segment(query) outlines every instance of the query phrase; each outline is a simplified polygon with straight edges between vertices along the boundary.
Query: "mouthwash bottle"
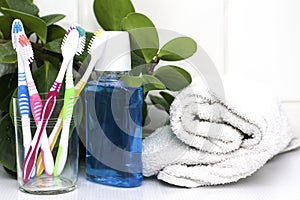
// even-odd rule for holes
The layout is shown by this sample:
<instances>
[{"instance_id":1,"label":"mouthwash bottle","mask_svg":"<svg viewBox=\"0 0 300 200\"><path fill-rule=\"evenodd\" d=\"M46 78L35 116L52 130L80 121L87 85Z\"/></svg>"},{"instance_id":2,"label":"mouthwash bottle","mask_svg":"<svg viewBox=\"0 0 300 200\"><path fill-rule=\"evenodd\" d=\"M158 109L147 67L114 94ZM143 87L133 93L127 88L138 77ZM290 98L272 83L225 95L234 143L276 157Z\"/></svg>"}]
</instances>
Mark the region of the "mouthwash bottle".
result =
<instances>
[{"instance_id":1,"label":"mouthwash bottle","mask_svg":"<svg viewBox=\"0 0 300 200\"><path fill-rule=\"evenodd\" d=\"M108 185L127 188L140 186L142 182L142 161L141 157L142 151L142 106L143 98L142 87L134 88L130 87L119 79L123 76L128 76L131 68L130 49L129 37L127 32L115 31L108 31L103 33L107 38L104 51L95 67L94 76L93 80L89 81L85 89L86 150L86 174L87 180L98 183Z\"/></svg>"}]
</instances>

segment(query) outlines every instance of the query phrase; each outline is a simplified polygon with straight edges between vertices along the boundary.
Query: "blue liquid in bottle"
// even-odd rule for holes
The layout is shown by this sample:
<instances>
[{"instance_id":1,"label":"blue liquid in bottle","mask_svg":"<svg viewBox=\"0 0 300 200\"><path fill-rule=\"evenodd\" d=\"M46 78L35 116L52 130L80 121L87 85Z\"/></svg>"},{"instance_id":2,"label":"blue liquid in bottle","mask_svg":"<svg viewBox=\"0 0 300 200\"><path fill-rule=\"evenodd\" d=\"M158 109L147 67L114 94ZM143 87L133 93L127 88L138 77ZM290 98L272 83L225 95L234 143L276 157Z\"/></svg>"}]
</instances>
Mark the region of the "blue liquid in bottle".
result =
<instances>
[{"instance_id":1,"label":"blue liquid in bottle","mask_svg":"<svg viewBox=\"0 0 300 200\"><path fill-rule=\"evenodd\" d=\"M131 88L117 78L116 74L111 74L108 76L103 76L97 81L92 81L88 82L85 92L86 126L86 143L87 147L86 156L86 173L87 179L93 182L119 187L136 187L141 185L142 181L142 162L141 158L142 150L142 108L143 98L142 87L136 88Z\"/></svg>"}]
</instances>

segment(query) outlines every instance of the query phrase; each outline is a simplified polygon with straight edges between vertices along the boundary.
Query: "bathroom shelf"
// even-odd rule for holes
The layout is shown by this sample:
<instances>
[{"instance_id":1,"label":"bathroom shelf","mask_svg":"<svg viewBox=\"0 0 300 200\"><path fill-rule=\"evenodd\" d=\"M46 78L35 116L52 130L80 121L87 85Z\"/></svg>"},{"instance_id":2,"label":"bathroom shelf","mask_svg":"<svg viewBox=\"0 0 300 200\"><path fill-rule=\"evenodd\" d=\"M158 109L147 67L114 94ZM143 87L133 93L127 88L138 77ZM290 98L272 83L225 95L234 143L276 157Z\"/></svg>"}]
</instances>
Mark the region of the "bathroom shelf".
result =
<instances>
[{"instance_id":1,"label":"bathroom shelf","mask_svg":"<svg viewBox=\"0 0 300 200\"><path fill-rule=\"evenodd\" d=\"M3 168L0 169L0 199L11 200L32 200L61 200L86 200L93 199L108 200L166 200L170 199L175 200L197 200L195 199L212 200L218 199L227 200L280 200L284 199L295 200L300 198L300 150L283 154L272 159L261 169L252 176L242 180L237 183L220 186L195 188L193 189L180 188L158 181L154 178L146 178L140 188L127 189L117 188L101 185L86 181L84 175L84 166L80 170L80 174L78 182L78 188L74 191L69 193L57 195L46 196L26 194L17 190L17 182L4 172Z\"/></svg>"}]
</instances>

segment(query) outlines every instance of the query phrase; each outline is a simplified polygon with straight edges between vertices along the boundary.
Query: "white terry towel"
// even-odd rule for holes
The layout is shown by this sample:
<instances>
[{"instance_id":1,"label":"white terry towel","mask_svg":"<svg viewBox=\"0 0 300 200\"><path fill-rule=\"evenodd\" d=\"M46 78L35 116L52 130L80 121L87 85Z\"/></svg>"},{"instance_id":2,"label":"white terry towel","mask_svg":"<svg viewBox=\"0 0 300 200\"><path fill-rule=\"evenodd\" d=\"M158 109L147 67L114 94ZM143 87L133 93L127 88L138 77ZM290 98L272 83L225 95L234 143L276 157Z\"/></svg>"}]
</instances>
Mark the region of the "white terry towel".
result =
<instances>
[{"instance_id":1,"label":"white terry towel","mask_svg":"<svg viewBox=\"0 0 300 200\"><path fill-rule=\"evenodd\" d=\"M165 126L158 129L143 141L143 172L144 176L148 176L157 175L158 179L175 185L187 187L194 187L230 183L246 177L252 174L265 164L270 158L284 150L292 140L292 136L287 119L282 112L279 104L270 93L270 91L261 85L251 82L240 82L225 81L224 85L226 100L218 98L205 87L203 82L195 84L186 88L177 95L171 107L170 114L170 126Z\"/></svg>"}]
</instances>

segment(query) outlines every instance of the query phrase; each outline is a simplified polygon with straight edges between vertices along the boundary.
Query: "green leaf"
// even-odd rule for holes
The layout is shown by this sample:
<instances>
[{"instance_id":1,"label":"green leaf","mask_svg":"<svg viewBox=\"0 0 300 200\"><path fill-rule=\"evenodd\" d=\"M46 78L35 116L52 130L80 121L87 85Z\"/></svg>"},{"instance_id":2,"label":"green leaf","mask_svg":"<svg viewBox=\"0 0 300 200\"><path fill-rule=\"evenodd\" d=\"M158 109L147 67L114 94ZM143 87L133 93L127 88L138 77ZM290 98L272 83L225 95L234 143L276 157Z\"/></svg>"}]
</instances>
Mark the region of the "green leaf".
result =
<instances>
[{"instance_id":1,"label":"green leaf","mask_svg":"<svg viewBox=\"0 0 300 200\"><path fill-rule=\"evenodd\" d=\"M49 27L48 25L47 32L47 42L51 42L52 41L60 38L64 38L66 32L65 29L64 30L61 26L55 25L50 25Z\"/></svg>"},{"instance_id":2,"label":"green leaf","mask_svg":"<svg viewBox=\"0 0 300 200\"><path fill-rule=\"evenodd\" d=\"M160 93L159 93L162 97L151 95L149 95L149 97L152 103L158 108L164 110L169 114L170 108L171 105L174 99L174 98L175 97L170 94L166 92L161 91Z\"/></svg>"},{"instance_id":3,"label":"green leaf","mask_svg":"<svg viewBox=\"0 0 300 200\"><path fill-rule=\"evenodd\" d=\"M131 51L131 64L132 70L131 68L130 74L134 76L139 76L140 74L144 74L148 73L146 71L146 63L143 57L138 56L134 51Z\"/></svg>"},{"instance_id":4,"label":"green leaf","mask_svg":"<svg viewBox=\"0 0 300 200\"><path fill-rule=\"evenodd\" d=\"M121 23L122 19L132 12L135 12L134 8L130 0L94 0L94 6L93 4L94 13L98 22L103 29L108 30L114 31L118 31L122 30L122 26Z\"/></svg>"},{"instance_id":5,"label":"green leaf","mask_svg":"<svg viewBox=\"0 0 300 200\"><path fill-rule=\"evenodd\" d=\"M50 62L58 71L61 63L60 59L61 57L62 56L57 54L55 55L56 54L51 54L48 52L43 52L35 51L35 60L38 66L39 67L43 66L45 62Z\"/></svg>"},{"instance_id":6,"label":"green leaf","mask_svg":"<svg viewBox=\"0 0 300 200\"><path fill-rule=\"evenodd\" d=\"M17 61L17 56L15 51L12 46L12 43L10 42L6 42L8 43L0 44L0 63L16 63Z\"/></svg>"},{"instance_id":7,"label":"green leaf","mask_svg":"<svg viewBox=\"0 0 300 200\"><path fill-rule=\"evenodd\" d=\"M154 71L153 75L161 81L166 87L168 89L172 91L178 91L184 88L190 84L192 80L192 79L189 73L183 69L179 67L175 66L171 66L167 65L169 66L164 66L159 68L155 71Z\"/></svg>"},{"instance_id":8,"label":"green leaf","mask_svg":"<svg viewBox=\"0 0 300 200\"><path fill-rule=\"evenodd\" d=\"M9 73L11 74L7 74L0 77L0 86L1 90L0 97L0 110L4 112L9 112L9 106L10 100L14 91L17 86L17 73Z\"/></svg>"},{"instance_id":9,"label":"green leaf","mask_svg":"<svg viewBox=\"0 0 300 200\"><path fill-rule=\"evenodd\" d=\"M149 97L153 105L159 109L164 110L169 113L170 105L166 100L160 97L149 94Z\"/></svg>"},{"instance_id":10,"label":"green leaf","mask_svg":"<svg viewBox=\"0 0 300 200\"><path fill-rule=\"evenodd\" d=\"M135 76L139 76L141 74L146 74L147 73L146 70L146 65L142 65L138 66L134 68L130 71L130 75Z\"/></svg>"},{"instance_id":11,"label":"green leaf","mask_svg":"<svg viewBox=\"0 0 300 200\"><path fill-rule=\"evenodd\" d=\"M8 8L9 8L8 4L7 4L6 0L0 0L0 7L1 7ZM1 12L1 8L0 9Z\"/></svg>"},{"instance_id":12,"label":"green leaf","mask_svg":"<svg viewBox=\"0 0 300 200\"><path fill-rule=\"evenodd\" d=\"M166 102L168 102L169 105L171 105L175 98L174 96L166 92L161 91L159 94L163 97Z\"/></svg>"},{"instance_id":13,"label":"green leaf","mask_svg":"<svg viewBox=\"0 0 300 200\"><path fill-rule=\"evenodd\" d=\"M16 172L16 155L15 136L15 131L14 126L10 117L8 113L5 116L1 118L0 123L0 164L13 171Z\"/></svg>"},{"instance_id":14,"label":"green leaf","mask_svg":"<svg viewBox=\"0 0 300 200\"><path fill-rule=\"evenodd\" d=\"M65 19L65 15L61 14L53 14L49 15L41 17L42 21L43 19L47 26L48 26L52 25L57 22L63 19L64 17Z\"/></svg>"},{"instance_id":15,"label":"green leaf","mask_svg":"<svg viewBox=\"0 0 300 200\"><path fill-rule=\"evenodd\" d=\"M125 82L128 86L136 88L142 85L143 85L143 92L145 93L151 90L162 90L166 89L166 88L162 82L160 80L153 76L149 75L143 75L141 76L125 76L121 77L121 80Z\"/></svg>"},{"instance_id":16,"label":"green leaf","mask_svg":"<svg viewBox=\"0 0 300 200\"><path fill-rule=\"evenodd\" d=\"M142 117L143 117L142 121L142 125L145 126L147 125L146 119L148 114L148 111L147 104L144 99L142 107Z\"/></svg>"},{"instance_id":17,"label":"green leaf","mask_svg":"<svg viewBox=\"0 0 300 200\"><path fill-rule=\"evenodd\" d=\"M14 104L13 100L14 98L18 98L17 97L18 88L14 88L16 89L12 92L11 98L9 104L9 114L12 122L14 122L14 117L13 102Z\"/></svg>"},{"instance_id":18,"label":"green leaf","mask_svg":"<svg viewBox=\"0 0 300 200\"><path fill-rule=\"evenodd\" d=\"M143 79L141 77L137 76L123 76L119 79L123 81L127 84L127 85L131 87L136 88L142 85L143 81Z\"/></svg>"},{"instance_id":19,"label":"green leaf","mask_svg":"<svg viewBox=\"0 0 300 200\"><path fill-rule=\"evenodd\" d=\"M10 39L11 37L11 25L13 21L9 16L0 16L0 31L2 32L5 39Z\"/></svg>"},{"instance_id":20,"label":"green leaf","mask_svg":"<svg viewBox=\"0 0 300 200\"><path fill-rule=\"evenodd\" d=\"M150 63L156 55L158 51L159 45L159 40L157 32L154 25L151 20L144 15L139 13L131 13L125 17L122 21L123 30L125 30L129 32L131 41L131 49L135 51L137 54L145 59L146 63Z\"/></svg>"},{"instance_id":21,"label":"green leaf","mask_svg":"<svg viewBox=\"0 0 300 200\"><path fill-rule=\"evenodd\" d=\"M15 172L3 166L4 169L6 173L7 173L12 177L15 179L17 179L17 172Z\"/></svg>"},{"instance_id":22,"label":"green leaf","mask_svg":"<svg viewBox=\"0 0 300 200\"><path fill-rule=\"evenodd\" d=\"M11 9L2 8L2 12L7 15L11 16L11 17L20 19L28 30L29 30L36 33L37 35L43 43L46 43L47 33L47 27L45 22L41 19L33 15L28 14L23 12L16 11Z\"/></svg>"},{"instance_id":23,"label":"green leaf","mask_svg":"<svg viewBox=\"0 0 300 200\"><path fill-rule=\"evenodd\" d=\"M139 67L139 66L143 66L145 63L146 65L146 63L143 57L138 56L134 51L131 51L131 64L132 68Z\"/></svg>"},{"instance_id":24,"label":"green leaf","mask_svg":"<svg viewBox=\"0 0 300 200\"><path fill-rule=\"evenodd\" d=\"M44 49L52 52L61 54L62 53L61 50L61 44L63 40L63 38L59 38L57 39L56 39L52 41L47 43L44 47Z\"/></svg>"},{"instance_id":25,"label":"green leaf","mask_svg":"<svg viewBox=\"0 0 300 200\"><path fill-rule=\"evenodd\" d=\"M192 39L188 37L180 37L172 40L165 44L161 49L158 55L159 58L163 60L170 61L176 61L183 60L190 57L191 56L195 53L197 49L197 45L195 41Z\"/></svg>"},{"instance_id":26,"label":"green leaf","mask_svg":"<svg viewBox=\"0 0 300 200\"><path fill-rule=\"evenodd\" d=\"M158 79L155 77L151 75L145 75L147 74L141 76L141 77L143 81L143 92L144 94L149 91L152 90L162 90L166 89L165 85Z\"/></svg>"},{"instance_id":27,"label":"green leaf","mask_svg":"<svg viewBox=\"0 0 300 200\"><path fill-rule=\"evenodd\" d=\"M45 64L41 67L34 71L33 76L37 89L39 92L40 93L48 93L48 92L52 85L58 73L58 69L50 63L49 62L45 62Z\"/></svg>"},{"instance_id":28,"label":"green leaf","mask_svg":"<svg viewBox=\"0 0 300 200\"><path fill-rule=\"evenodd\" d=\"M27 0L6 0L7 3L10 9L18 11L32 15L37 16L38 16L39 11L38 7L34 4L30 2Z\"/></svg>"}]
</instances>

